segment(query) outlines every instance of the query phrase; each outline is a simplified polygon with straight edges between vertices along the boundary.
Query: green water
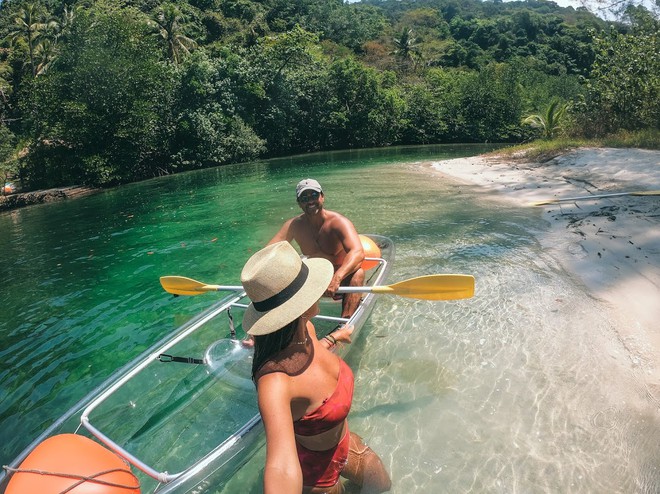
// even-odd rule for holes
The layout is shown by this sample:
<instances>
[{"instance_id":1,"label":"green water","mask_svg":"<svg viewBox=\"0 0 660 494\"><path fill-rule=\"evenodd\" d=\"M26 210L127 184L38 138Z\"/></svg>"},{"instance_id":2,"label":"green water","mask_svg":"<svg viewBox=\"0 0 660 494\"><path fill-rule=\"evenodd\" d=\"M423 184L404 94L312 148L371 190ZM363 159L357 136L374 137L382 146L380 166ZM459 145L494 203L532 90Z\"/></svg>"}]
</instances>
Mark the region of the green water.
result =
<instances>
[{"instance_id":1,"label":"green water","mask_svg":"<svg viewBox=\"0 0 660 494\"><path fill-rule=\"evenodd\" d=\"M309 176L320 180L327 194L326 206L352 217L359 232L384 234L394 240L397 252L391 282L430 273L470 273L477 277L476 297L460 302L428 302L382 296L348 361L356 372L356 392L350 424L380 454L393 477L393 492L525 492L659 492L657 460L660 455L660 427L655 406L645 396L642 365L631 366L630 346L620 340L602 304L592 298L541 249L533 234L546 227L536 211L520 210L486 198L480 189L443 180L425 162L480 153L482 146L385 149L313 155L207 170L130 185L80 199L32 207L0 215L0 275L2 280L0 326L0 462L6 464L41 431L116 369L208 305L210 296L170 298L157 283L161 275L185 275L208 283L237 284L242 263L274 234L281 222L299 212L294 200L295 182ZM208 492L259 492L263 451L225 486L211 486Z\"/></svg>"}]
</instances>

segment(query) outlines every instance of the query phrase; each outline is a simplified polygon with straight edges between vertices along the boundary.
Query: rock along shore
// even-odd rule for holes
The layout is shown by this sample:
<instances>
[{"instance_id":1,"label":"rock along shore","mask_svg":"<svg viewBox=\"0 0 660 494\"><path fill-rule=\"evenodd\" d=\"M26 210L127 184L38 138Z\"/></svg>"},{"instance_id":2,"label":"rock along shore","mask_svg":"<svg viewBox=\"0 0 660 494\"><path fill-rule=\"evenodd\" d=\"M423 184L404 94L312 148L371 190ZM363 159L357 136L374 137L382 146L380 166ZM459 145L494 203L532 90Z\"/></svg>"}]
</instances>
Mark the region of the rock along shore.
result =
<instances>
[{"instance_id":1,"label":"rock along shore","mask_svg":"<svg viewBox=\"0 0 660 494\"><path fill-rule=\"evenodd\" d=\"M37 204L48 203L65 199L75 198L91 194L99 191L102 189L78 186L69 186L71 187L57 188L21 193L17 193L6 196L0 196L0 211L6 211L20 208L31 205Z\"/></svg>"}]
</instances>

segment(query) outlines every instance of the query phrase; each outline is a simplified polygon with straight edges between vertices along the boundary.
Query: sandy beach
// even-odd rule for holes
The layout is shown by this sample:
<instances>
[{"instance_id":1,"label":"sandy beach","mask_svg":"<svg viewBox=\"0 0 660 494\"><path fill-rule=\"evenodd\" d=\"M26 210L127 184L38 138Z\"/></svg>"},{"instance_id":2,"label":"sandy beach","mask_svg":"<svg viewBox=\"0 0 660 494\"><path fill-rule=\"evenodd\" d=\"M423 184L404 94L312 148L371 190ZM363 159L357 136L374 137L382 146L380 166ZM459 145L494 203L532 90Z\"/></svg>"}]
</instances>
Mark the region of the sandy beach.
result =
<instances>
[{"instance_id":1,"label":"sandy beach","mask_svg":"<svg viewBox=\"0 0 660 494\"><path fill-rule=\"evenodd\" d=\"M536 209L550 225L549 229L540 235L539 241L562 266L584 284L592 295L604 301L611 310L610 318L616 324L621 341L629 349L632 363L643 365L648 396L660 406L660 195L630 195L572 200L537 206L532 203L549 199L571 198L625 192L660 191L660 151L636 149L582 148L541 163L531 162L522 156L510 157L497 154L435 162L430 164L435 170L465 184L476 184L499 200L514 201L517 205Z\"/></svg>"}]
</instances>

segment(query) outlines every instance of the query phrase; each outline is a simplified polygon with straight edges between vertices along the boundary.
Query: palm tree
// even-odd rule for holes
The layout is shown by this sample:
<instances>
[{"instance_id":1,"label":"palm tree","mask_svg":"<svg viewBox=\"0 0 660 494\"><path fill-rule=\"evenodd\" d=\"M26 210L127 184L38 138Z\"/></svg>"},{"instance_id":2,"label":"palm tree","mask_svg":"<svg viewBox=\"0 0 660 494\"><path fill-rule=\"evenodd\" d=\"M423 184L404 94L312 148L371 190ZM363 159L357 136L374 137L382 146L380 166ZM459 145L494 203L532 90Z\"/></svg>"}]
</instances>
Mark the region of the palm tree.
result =
<instances>
[{"instance_id":1,"label":"palm tree","mask_svg":"<svg viewBox=\"0 0 660 494\"><path fill-rule=\"evenodd\" d=\"M57 43L56 40L50 39L43 39L34 47L34 53L36 65L34 69L34 75L36 76L44 74L48 69L53 61L56 57L56 47Z\"/></svg>"},{"instance_id":2,"label":"palm tree","mask_svg":"<svg viewBox=\"0 0 660 494\"><path fill-rule=\"evenodd\" d=\"M407 63L410 61L415 65L416 60L420 55L417 45L417 41L411 28L403 28L399 36L393 39L395 47L393 54L397 56L402 62Z\"/></svg>"},{"instance_id":3,"label":"palm tree","mask_svg":"<svg viewBox=\"0 0 660 494\"><path fill-rule=\"evenodd\" d=\"M532 114L523 119L523 124L527 124L534 128L541 130L542 137L546 139L551 139L560 133L562 129L562 125L565 114L568 105L557 100L553 100L543 114Z\"/></svg>"},{"instance_id":4,"label":"palm tree","mask_svg":"<svg viewBox=\"0 0 660 494\"><path fill-rule=\"evenodd\" d=\"M76 16L76 9L74 8L72 9L65 5L63 10L62 19L59 25L59 30L60 34L65 31L69 30L73 24L74 20Z\"/></svg>"},{"instance_id":5,"label":"palm tree","mask_svg":"<svg viewBox=\"0 0 660 494\"><path fill-rule=\"evenodd\" d=\"M57 48L59 40L70 30L75 18L75 9L71 9L65 4L61 19L52 18L46 24L42 31L38 42L34 48L34 75L37 76L46 72L51 64L57 56Z\"/></svg>"},{"instance_id":6,"label":"palm tree","mask_svg":"<svg viewBox=\"0 0 660 494\"><path fill-rule=\"evenodd\" d=\"M22 38L27 43L32 76L37 76L37 67L35 63L35 50L40 39L48 28L51 28L53 21L44 21L44 14L40 7L34 3L27 3L19 9L18 14L14 19L14 24L10 29L8 36L13 42L17 39Z\"/></svg>"},{"instance_id":7,"label":"palm tree","mask_svg":"<svg viewBox=\"0 0 660 494\"><path fill-rule=\"evenodd\" d=\"M160 37L166 44L168 56L175 64L179 64L182 58L181 52L188 53L196 46L196 42L182 33L185 26L185 18L178 8L174 4L165 3L158 12L155 20L157 28L156 36Z\"/></svg>"}]
</instances>

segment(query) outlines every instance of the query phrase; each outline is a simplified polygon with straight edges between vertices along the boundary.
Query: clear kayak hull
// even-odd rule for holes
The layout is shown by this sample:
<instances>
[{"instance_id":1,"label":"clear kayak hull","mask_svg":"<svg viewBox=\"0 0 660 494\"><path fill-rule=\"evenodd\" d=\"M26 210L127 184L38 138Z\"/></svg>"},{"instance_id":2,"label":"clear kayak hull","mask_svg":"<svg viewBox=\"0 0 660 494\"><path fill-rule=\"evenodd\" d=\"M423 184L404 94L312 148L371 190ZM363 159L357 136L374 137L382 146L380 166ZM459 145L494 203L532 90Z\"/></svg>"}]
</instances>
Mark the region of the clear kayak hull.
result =
<instances>
[{"instance_id":1,"label":"clear kayak hull","mask_svg":"<svg viewBox=\"0 0 660 494\"><path fill-rule=\"evenodd\" d=\"M87 436L126 460L142 485L142 492L172 493L205 492L205 486L219 487L247 462L263 444L264 436L256 401L256 393L251 378L251 352L239 342L245 335L241 327L242 315L249 302L243 291L237 290L228 294L205 311L170 334L133 361L122 368L75 406L40 436L0 474L0 493L14 494L9 487L13 472L33 450L47 438L60 434L73 433ZM341 303L328 300L321 303L321 314L315 321L318 337L327 334L339 324L349 323L355 326L353 338L357 338L373 307L376 295L370 293L365 295L356 313L348 320L340 318ZM372 259L365 284L372 286L384 284L394 257L394 246L388 238L375 235L368 235L380 247L380 257ZM351 351L352 345L345 345L336 351L343 357Z\"/></svg>"}]
</instances>

